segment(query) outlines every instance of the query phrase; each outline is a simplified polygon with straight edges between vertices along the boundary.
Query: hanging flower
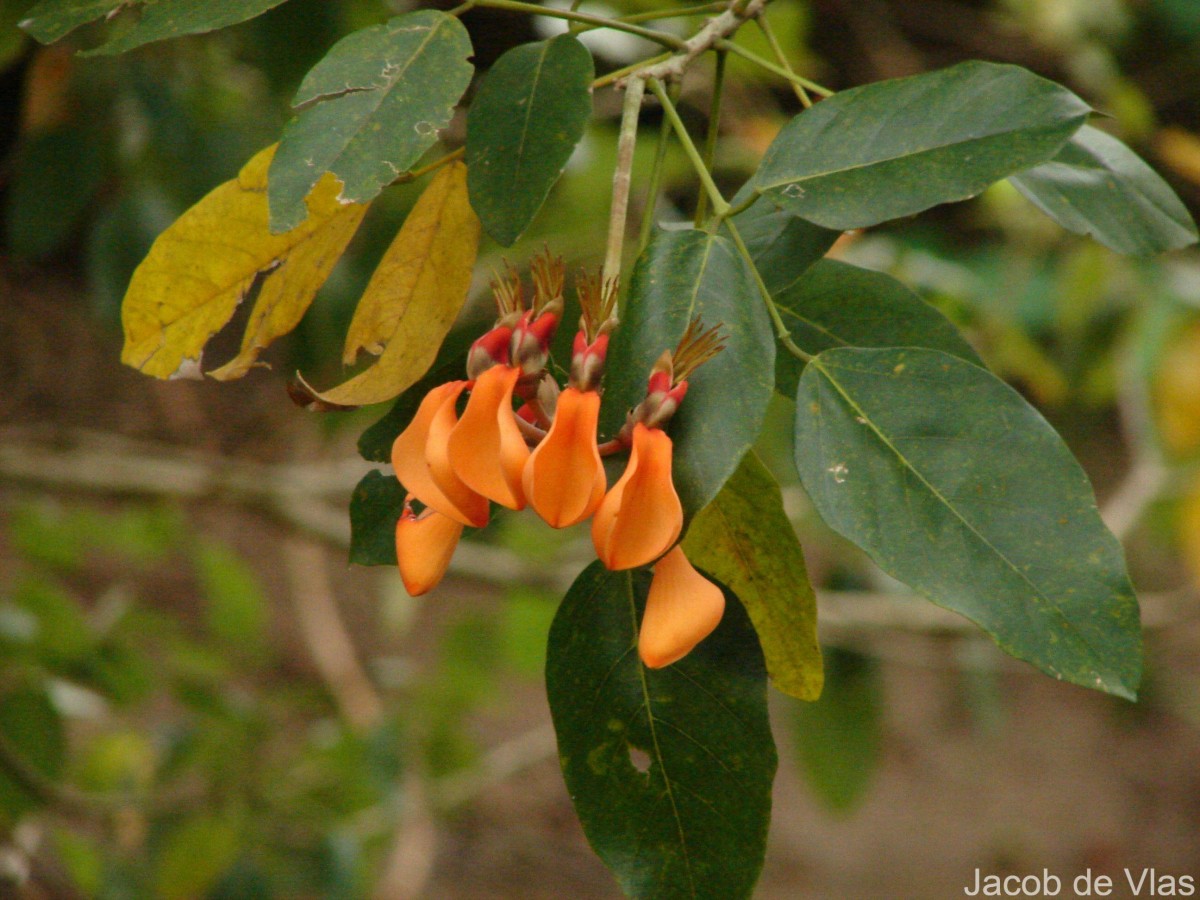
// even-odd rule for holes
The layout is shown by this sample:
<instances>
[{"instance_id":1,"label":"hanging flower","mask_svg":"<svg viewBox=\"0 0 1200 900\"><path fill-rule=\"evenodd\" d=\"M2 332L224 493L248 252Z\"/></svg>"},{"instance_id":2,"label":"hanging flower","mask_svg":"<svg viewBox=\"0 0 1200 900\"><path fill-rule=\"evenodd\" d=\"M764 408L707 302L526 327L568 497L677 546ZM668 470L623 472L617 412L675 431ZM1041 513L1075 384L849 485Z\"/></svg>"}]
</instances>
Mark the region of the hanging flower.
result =
<instances>
[{"instance_id":1,"label":"hanging flower","mask_svg":"<svg viewBox=\"0 0 1200 900\"><path fill-rule=\"evenodd\" d=\"M462 524L430 508L418 515L414 513L406 500L404 511L397 522L395 540L398 566L405 588L411 596L420 596L433 588L443 579L463 530Z\"/></svg>"},{"instance_id":2,"label":"hanging flower","mask_svg":"<svg viewBox=\"0 0 1200 900\"><path fill-rule=\"evenodd\" d=\"M512 366L498 365L489 369L477 378L464 414L451 431L444 445L448 470L474 491L508 508L522 509L526 504L522 483L522 472L530 452L518 425L513 406L513 392L522 371ZM430 468L439 469L434 460Z\"/></svg>"},{"instance_id":3,"label":"hanging flower","mask_svg":"<svg viewBox=\"0 0 1200 900\"><path fill-rule=\"evenodd\" d=\"M524 467L522 483L525 496L535 511L552 527L561 528L576 524L592 515L604 497L606 478L597 445L596 432L600 407L600 395L594 391L582 391L574 387L568 387L559 395L552 425L546 436L533 451Z\"/></svg>"},{"instance_id":4,"label":"hanging flower","mask_svg":"<svg viewBox=\"0 0 1200 900\"><path fill-rule=\"evenodd\" d=\"M631 453L624 473L604 498L594 516L592 527L593 543L598 556L608 569L621 570L647 564L665 553L678 540L683 524L682 507L672 482L672 442L665 432L638 422L633 427Z\"/></svg>"},{"instance_id":5,"label":"hanging flower","mask_svg":"<svg viewBox=\"0 0 1200 900\"><path fill-rule=\"evenodd\" d=\"M676 546L655 564L638 640L639 656L647 667L654 669L665 667L681 659L714 630L722 617L725 605L724 595L720 588L702 576L688 561L681 547Z\"/></svg>"},{"instance_id":6,"label":"hanging flower","mask_svg":"<svg viewBox=\"0 0 1200 900\"><path fill-rule=\"evenodd\" d=\"M462 392L471 382L453 381L436 387L427 394L407 428L396 438L392 450L392 463L397 477L411 495L425 505L462 524L483 528L489 516L488 499L465 485L443 461L446 439L457 420L456 403ZM443 462L439 467L434 462Z\"/></svg>"}]
</instances>

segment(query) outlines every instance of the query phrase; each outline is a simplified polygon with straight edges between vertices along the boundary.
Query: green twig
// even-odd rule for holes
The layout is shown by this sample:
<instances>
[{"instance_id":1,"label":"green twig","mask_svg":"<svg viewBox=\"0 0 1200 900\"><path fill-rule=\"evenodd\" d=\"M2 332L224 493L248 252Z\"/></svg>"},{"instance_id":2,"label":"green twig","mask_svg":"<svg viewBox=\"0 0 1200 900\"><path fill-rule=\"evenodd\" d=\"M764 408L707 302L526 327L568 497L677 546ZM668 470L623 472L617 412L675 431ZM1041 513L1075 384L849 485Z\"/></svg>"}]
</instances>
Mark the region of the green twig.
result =
<instances>
[{"instance_id":1,"label":"green twig","mask_svg":"<svg viewBox=\"0 0 1200 900\"><path fill-rule=\"evenodd\" d=\"M665 115L670 122L710 199L714 212L718 219L723 218L727 213L729 206L717 187L704 161L681 120L675 107L659 80L653 79L648 84L661 103Z\"/></svg>"},{"instance_id":2,"label":"green twig","mask_svg":"<svg viewBox=\"0 0 1200 900\"><path fill-rule=\"evenodd\" d=\"M661 123L653 166L650 175L639 234L639 255L645 248L649 241L654 222L655 211L660 190L664 165L672 130L669 120L664 117ZM669 95L674 99L679 93L679 84L673 84L669 89Z\"/></svg>"},{"instance_id":3,"label":"green twig","mask_svg":"<svg viewBox=\"0 0 1200 900\"><path fill-rule=\"evenodd\" d=\"M593 89L598 89L619 81L646 67L664 62L670 59L674 55L668 51L651 58L634 63L613 71L594 80L592 84Z\"/></svg>"},{"instance_id":4,"label":"green twig","mask_svg":"<svg viewBox=\"0 0 1200 900\"><path fill-rule=\"evenodd\" d=\"M766 285L751 254L734 222L727 217L723 224L728 230L740 254L750 270L773 323L778 341L793 355L806 362L812 361L814 357L795 344L790 337L790 333L769 290Z\"/></svg>"},{"instance_id":5,"label":"green twig","mask_svg":"<svg viewBox=\"0 0 1200 900\"><path fill-rule=\"evenodd\" d=\"M652 41L677 51L686 50L686 44L684 40L674 35L624 22L619 19L578 12L573 10L556 9L518 0L475 0L476 6L545 16L589 24L593 26L627 32Z\"/></svg>"},{"instance_id":6,"label":"green twig","mask_svg":"<svg viewBox=\"0 0 1200 900\"><path fill-rule=\"evenodd\" d=\"M719 39L714 44L715 48L732 52L779 76L792 83L825 97L833 96L833 91L778 65L727 39Z\"/></svg>"},{"instance_id":7,"label":"green twig","mask_svg":"<svg viewBox=\"0 0 1200 900\"><path fill-rule=\"evenodd\" d=\"M716 145L719 129L720 113L727 56L726 51L718 51L716 57L716 66L713 83L713 88L702 160L707 171L712 171ZM698 197L694 219L694 226L700 228L705 218L707 195L703 193Z\"/></svg>"},{"instance_id":8,"label":"green twig","mask_svg":"<svg viewBox=\"0 0 1200 900\"><path fill-rule=\"evenodd\" d=\"M762 32L778 62L781 66L794 76L794 71L764 12L755 19L756 23ZM812 106L812 101L803 85L793 80L790 83L794 92L802 105L807 108Z\"/></svg>"},{"instance_id":9,"label":"green twig","mask_svg":"<svg viewBox=\"0 0 1200 900\"><path fill-rule=\"evenodd\" d=\"M404 184L415 180L465 156L465 147L460 147L424 166L402 173L388 184L392 185Z\"/></svg>"}]
</instances>

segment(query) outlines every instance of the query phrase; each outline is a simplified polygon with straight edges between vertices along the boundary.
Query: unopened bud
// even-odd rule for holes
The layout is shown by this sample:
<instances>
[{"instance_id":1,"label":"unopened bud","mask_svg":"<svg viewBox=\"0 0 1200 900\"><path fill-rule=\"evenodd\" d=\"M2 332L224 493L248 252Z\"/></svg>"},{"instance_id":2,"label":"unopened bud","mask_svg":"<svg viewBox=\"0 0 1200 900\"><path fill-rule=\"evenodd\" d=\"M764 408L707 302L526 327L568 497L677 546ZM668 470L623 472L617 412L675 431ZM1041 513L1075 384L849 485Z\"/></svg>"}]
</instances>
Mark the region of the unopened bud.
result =
<instances>
[{"instance_id":1,"label":"unopened bud","mask_svg":"<svg viewBox=\"0 0 1200 900\"><path fill-rule=\"evenodd\" d=\"M486 371L496 365L507 364L509 360L509 346L514 331L510 326L500 325L492 329L478 339L472 344L467 357L467 377L472 380L476 379Z\"/></svg>"},{"instance_id":2,"label":"unopened bud","mask_svg":"<svg viewBox=\"0 0 1200 900\"><path fill-rule=\"evenodd\" d=\"M536 317L532 311L525 312L512 332L511 343L511 356L512 364L518 366L526 376L535 376L544 369L549 355L549 346L560 320L563 301L559 298L548 303Z\"/></svg>"},{"instance_id":3,"label":"unopened bud","mask_svg":"<svg viewBox=\"0 0 1200 900\"><path fill-rule=\"evenodd\" d=\"M584 330L575 334L569 380L571 385L583 391L598 389L604 373L609 337L608 333L602 333L589 345Z\"/></svg>"}]
</instances>

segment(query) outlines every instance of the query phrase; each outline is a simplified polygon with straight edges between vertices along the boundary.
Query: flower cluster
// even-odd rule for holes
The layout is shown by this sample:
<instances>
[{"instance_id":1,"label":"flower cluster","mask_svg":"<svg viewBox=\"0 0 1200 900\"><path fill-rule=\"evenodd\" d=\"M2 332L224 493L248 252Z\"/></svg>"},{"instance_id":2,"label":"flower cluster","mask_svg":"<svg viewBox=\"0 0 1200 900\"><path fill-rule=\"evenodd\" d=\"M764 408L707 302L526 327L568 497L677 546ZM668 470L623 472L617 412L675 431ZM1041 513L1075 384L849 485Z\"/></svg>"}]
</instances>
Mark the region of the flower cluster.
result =
<instances>
[{"instance_id":1,"label":"flower cluster","mask_svg":"<svg viewBox=\"0 0 1200 900\"><path fill-rule=\"evenodd\" d=\"M395 472L408 494L396 530L396 554L405 587L413 596L428 592L442 579L465 526L482 527L488 523L491 502L516 510L529 506L553 528L569 527L591 518L591 533L597 556L609 570L623 570L654 563L653 577L639 636L639 654L647 666L658 668L679 660L715 628L724 611L724 593L692 568L678 543L683 523L682 507L672 481L672 441L664 429L687 392L687 375L722 349L715 328L705 332L693 321L674 351L665 350L650 373L646 395L615 438L600 446L597 435L602 383L610 331L615 327L615 285L583 274L577 284L582 313L565 388L548 373L549 346L563 312L563 266L545 254L532 262L534 289L527 306L520 276L511 268L492 285L499 315L493 327L470 347L466 379L437 386L425 396L407 428L395 440L391 456ZM601 456L629 449L629 458L622 476L609 489ZM462 395L469 396L460 416ZM413 500L425 508L414 512Z\"/></svg>"}]
</instances>

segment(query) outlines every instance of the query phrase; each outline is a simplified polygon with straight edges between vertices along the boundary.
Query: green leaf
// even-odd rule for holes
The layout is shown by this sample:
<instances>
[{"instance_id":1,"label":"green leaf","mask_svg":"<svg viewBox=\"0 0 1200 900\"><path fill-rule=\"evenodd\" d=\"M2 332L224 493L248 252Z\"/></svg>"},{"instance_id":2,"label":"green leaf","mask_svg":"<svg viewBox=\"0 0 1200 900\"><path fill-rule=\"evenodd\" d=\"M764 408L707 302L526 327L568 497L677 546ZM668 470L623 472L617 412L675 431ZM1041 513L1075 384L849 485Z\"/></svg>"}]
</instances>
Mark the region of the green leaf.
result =
<instances>
[{"instance_id":1,"label":"green leaf","mask_svg":"<svg viewBox=\"0 0 1200 900\"><path fill-rule=\"evenodd\" d=\"M125 4L125 0L42 0L30 8L24 20L18 26L44 45L58 40L77 27L104 17Z\"/></svg>"},{"instance_id":2,"label":"green leaf","mask_svg":"<svg viewBox=\"0 0 1200 900\"><path fill-rule=\"evenodd\" d=\"M1187 246L1197 241L1196 227L1189 212L1166 182L1124 143L1098 129L1084 125L1052 160L1011 178L1012 184L1041 210L1065 228L1077 234L1090 234L1100 243L1122 254L1150 255Z\"/></svg>"},{"instance_id":3,"label":"green leaf","mask_svg":"<svg viewBox=\"0 0 1200 900\"><path fill-rule=\"evenodd\" d=\"M724 619L712 635L680 662L660 670L645 670L636 653L636 632L650 582L646 571L610 572L594 562L570 588L550 629L546 672L548 697L557 734L563 775L588 840L631 898L748 898L763 861L776 759L767 713L765 668L754 634L743 610L729 592Z\"/></svg>"},{"instance_id":4,"label":"green leaf","mask_svg":"<svg viewBox=\"0 0 1200 900\"><path fill-rule=\"evenodd\" d=\"M608 356L606 389L601 415L601 431L612 435L624 424L626 413L643 399L651 367L664 350L673 350L693 317L700 316L706 328L721 324L727 347L699 368L689 380L688 394L668 427L674 443L674 483L688 518L705 506L720 490L758 434L772 390L775 344L769 317L747 266L727 239L692 229L657 233L633 270L629 294L620 312L622 324L614 334Z\"/></svg>"},{"instance_id":5,"label":"green leaf","mask_svg":"<svg viewBox=\"0 0 1200 900\"><path fill-rule=\"evenodd\" d=\"M366 474L355 488L350 501L351 541L349 562L361 565L396 565L395 538L396 524L402 511L405 494L404 488L394 476L375 470Z\"/></svg>"},{"instance_id":6,"label":"green leaf","mask_svg":"<svg viewBox=\"0 0 1200 900\"><path fill-rule=\"evenodd\" d=\"M868 85L838 93L796 116L778 135L766 153L755 177L755 188L798 215L825 227L842 230L864 227L919 212L939 204L972 197L996 181L1051 159L1085 120L1090 108L1069 90L1016 66L968 61L940 71Z\"/></svg>"},{"instance_id":7,"label":"green leaf","mask_svg":"<svg viewBox=\"0 0 1200 900\"><path fill-rule=\"evenodd\" d=\"M437 141L438 132L448 124L455 105L469 83L474 67L466 60L473 52L465 27L455 18L434 10L419 10L355 32L339 41L304 79L292 103L297 107L311 104L286 126L269 173L270 228L275 233L289 231L305 219L304 198L327 170L343 183L342 202L367 201L411 166Z\"/></svg>"},{"instance_id":8,"label":"green leaf","mask_svg":"<svg viewBox=\"0 0 1200 900\"><path fill-rule=\"evenodd\" d=\"M1138 606L1126 571L1121 546L1100 520L1088 479L1054 430L1019 394L983 369L947 354L927 349L834 349L817 356L804 370L797 397L796 462L804 485L825 523L866 550L882 569L941 606L958 611L984 628L1003 650L1062 680L1133 699L1140 679L1141 643Z\"/></svg>"},{"instance_id":9,"label":"green leaf","mask_svg":"<svg viewBox=\"0 0 1200 900\"><path fill-rule=\"evenodd\" d=\"M877 667L871 658L836 648L827 652L825 688L818 702L793 705L794 737L795 749L809 787L819 800L834 811L848 811L860 800L877 765L881 744L882 716L882 687Z\"/></svg>"},{"instance_id":10,"label":"green leaf","mask_svg":"<svg viewBox=\"0 0 1200 900\"><path fill-rule=\"evenodd\" d=\"M256 653L268 644L265 640L270 622L270 607L253 569L241 556L225 545L209 541L200 541L195 548L195 561L206 606L207 627L219 638L235 646L246 648Z\"/></svg>"},{"instance_id":11,"label":"green leaf","mask_svg":"<svg viewBox=\"0 0 1200 900\"><path fill-rule=\"evenodd\" d=\"M690 561L729 586L745 606L757 633L772 681L778 690L804 700L815 700L821 693L823 679L821 653L817 638L817 600L808 579L803 552L783 507L781 494L775 479L753 453L749 453L713 501L697 514L682 545Z\"/></svg>"},{"instance_id":12,"label":"green leaf","mask_svg":"<svg viewBox=\"0 0 1200 900\"><path fill-rule=\"evenodd\" d=\"M467 118L466 158L471 201L487 232L501 245L510 246L532 221L582 136L592 110L591 85L595 70L590 52L573 36L565 33L549 41L527 44L509 50L495 63L478 89Z\"/></svg>"},{"instance_id":13,"label":"green leaf","mask_svg":"<svg viewBox=\"0 0 1200 900\"><path fill-rule=\"evenodd\" d=\"M241 849L241 835L233 823L211 814L202 814L186 820L169 835L157 859L155 879L155 895L170 900L203 896L235 862Z\"/></svg>"},{"instance_id":14,"label":"green leaf","mask_svg":"<svg viewBox=\"0 0 1200 900\"><path fill-rule=\"evenodd\" d=\"M823 228L778 207L770 198L761 197L733 220L749 251L757 269L773 297L788 289L817 261L824 256L840 236L840 232ZM742 190L734 199L735 205L747 191Z\"/></svg>"},{"instance_id":15,"label":"green leaf","mask_svg":"<svg viewBox=\"0 0 1200 900\"><path fill-rule=\"evenodd\" d=\"M979 365L984 364L950 321L901 282L885 273L861 268L835 260L821 260L812 266L791 286L773 295L794 342L812 355L837 347L921 347L938 350ZM776 362L776 389L788 397L794 397L804 362L792 355L780 352Z\"/></svg>"},{"instance_id":16,"label":"green leaf","mask_svg":"<svg viewBox=\"0 0 1200 900\"><path fill-rule=\"evenodd\" d=\"M0 820L14 821L24 813L37 807L44 799L37 787L44 779L56 780L63 771L66 746L62 720L44 690L32 687L15 687L0 697L0 737L4 739L5 749L13 758L0 767Z\"/></svg>"},{"instance_id":17,"label":"green leaf","mask_svg":"<svg viewBox=\"0 0 1200 900\"><path fill-rule=\"evenodd\" d=\"M280 4L286 0L158 0L140 4L141 17L133 26L105 44L82 55L107 55L120 53L151 42L180 36L207 32L249 20ZM101 19L118 10L135 5L128 0L43 0L31 8L19 26L40 42L48 44L60 39L79 26Z\"/></svg>"},{"instance_id":18,"label":"green leaf","mask_svg":"<svg viewBox=\"0 0 1200 900\"><path fill-rule=\"evenodd\" d=\"M130 28L96 49L85 52L85 56L118 54L152 42L187 35L205 33L249 20L286 1L284 0L158 0L142 6L141 18Z\"/></svg>"}]
</instances>

